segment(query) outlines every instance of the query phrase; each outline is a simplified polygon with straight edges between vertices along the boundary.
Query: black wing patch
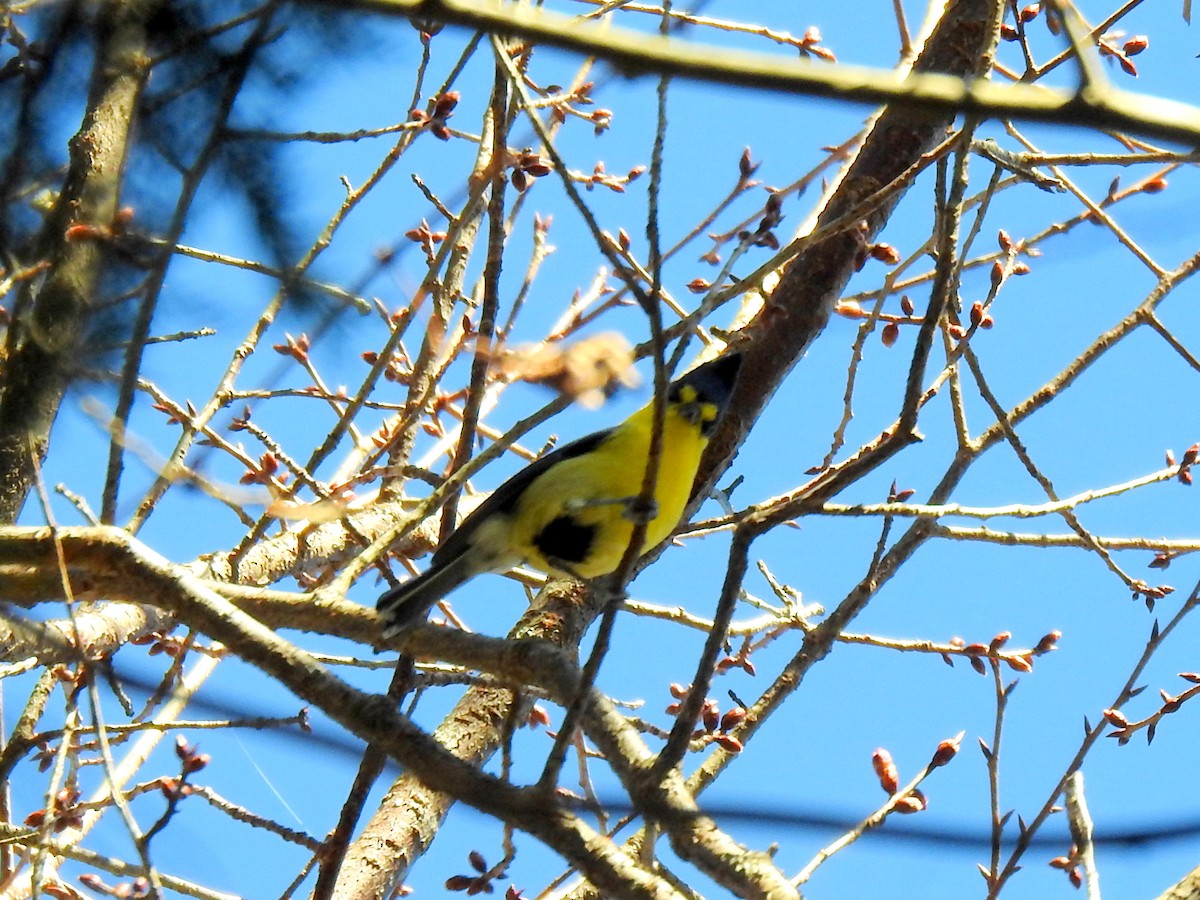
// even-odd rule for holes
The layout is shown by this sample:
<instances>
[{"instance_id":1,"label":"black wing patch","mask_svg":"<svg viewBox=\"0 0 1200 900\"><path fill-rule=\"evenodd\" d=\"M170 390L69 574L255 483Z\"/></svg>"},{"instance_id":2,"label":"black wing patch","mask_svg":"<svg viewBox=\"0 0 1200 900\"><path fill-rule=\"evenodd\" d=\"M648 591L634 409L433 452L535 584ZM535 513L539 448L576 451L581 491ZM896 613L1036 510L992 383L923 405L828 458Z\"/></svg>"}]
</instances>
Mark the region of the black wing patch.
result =
<instances>
[{"instance_id":1,"label":"black wing patch","mask_svg":"<svg viewBox=\"0 0 1200 900\"><path fill-rule=\"evenodd\" d=\"M589 557L596 535L598 525L584 525L567 514L556 518L546 525L535 537L533 543L548 561L562 563L568 568L584 561Z\"/></svg>"},{"instance_id":2,"label":"black wing patch","mask_svg":"<svg viewBox=\"0 0 1200 900\"><path fill-rule=\"evenodd\" d=\"M454 558L468 549L473 535L481 523L491 516L497 514L506 516L512 513L520 497L533 481L554 465L562 461L592 452L609 437L614 429L606 429L572 441L541 457L513 476L496 490L478 507L472 512L435 552L432 560L433 564Z\"/></svg>"}]
</instances>

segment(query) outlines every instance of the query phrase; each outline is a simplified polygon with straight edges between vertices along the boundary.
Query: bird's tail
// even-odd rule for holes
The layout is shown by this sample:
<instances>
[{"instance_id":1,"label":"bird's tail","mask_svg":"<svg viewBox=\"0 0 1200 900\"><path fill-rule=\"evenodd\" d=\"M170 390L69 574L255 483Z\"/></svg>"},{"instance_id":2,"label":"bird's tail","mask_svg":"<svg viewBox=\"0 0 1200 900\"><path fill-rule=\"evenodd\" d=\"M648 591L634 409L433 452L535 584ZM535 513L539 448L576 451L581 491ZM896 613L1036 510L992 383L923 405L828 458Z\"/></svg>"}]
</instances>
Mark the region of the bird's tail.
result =
<instances>
[{"instance_id":1,"label":"bird's tail","mask_svg":"<svg viewBox=\"0 0 1200 900\"><path fill-rule=\"evenodd\" d=\"M383 638L392 639L407 630L424 618L431 607L452 590L468 580L472 573L460 557L440 566L436 564L422 574L411 580L388 590L377 600L377 611L383 621Z\"/></svg>"}]
</instances>

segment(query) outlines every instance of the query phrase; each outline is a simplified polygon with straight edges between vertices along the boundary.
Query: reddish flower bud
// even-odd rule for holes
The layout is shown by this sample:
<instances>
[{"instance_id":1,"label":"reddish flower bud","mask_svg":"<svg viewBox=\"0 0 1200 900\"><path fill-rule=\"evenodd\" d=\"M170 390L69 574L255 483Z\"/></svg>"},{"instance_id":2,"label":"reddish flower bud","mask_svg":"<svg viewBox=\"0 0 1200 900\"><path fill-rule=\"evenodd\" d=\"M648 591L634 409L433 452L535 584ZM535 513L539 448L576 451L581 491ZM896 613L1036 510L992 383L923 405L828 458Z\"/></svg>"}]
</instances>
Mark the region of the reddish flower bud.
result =
<instances>
[{"instance_id":1,"label":"reddish flower bud","mask_svg":"<svg viewBox=\"0 0 1200 900\"><path fill-rule=\"evenodd\" d=\"M745 747L739 739L727 734L717 734L714 739L717 744L730 753L740 753Z\"/></svg>"},{"instance_id":2,"label":"reddish flower bud","mask_svg":"<svg viewBox=\"0 0 1200 900\"><path fill-rule=\"evenodd\" d=\"M551 162L540 157L535 156L523 161L522 169L533 177L542 177L549 174L553 171L553 166Z\"/></svg>"},{"instance_id":3,"label":"reddish flower bud","mask_svg":"<svg viewBox=\"0 0 1200 900\"><path fill-rule=\"evenodd\" d=\"M898 264L901 258L900 254L894 247L889 244L883 243L872 244L868 249L868 252L871 257L886 264L893 265Z\"/></svg>"},{"instance_id":4,"label":"reddish flower bud","mask_svg":"<svg viewBox=\"0 0 1200 900\"><path fill-rule=\"evenodd\" d=\"M1134 56L1146 50L1148 46L1149 40L1146 35L1135 35L1127 40L1124 44L1122 49L1127 56Z\"/></svg>"},{"instance_id":5,"label":"reddish flower bud","mask_svg":"<svg viewBox=\"0 0 1200 900\"><path fill-rule=\"evenodd\" d=\"M915 789L897 802L894 808L895 812L903 814L912 814L924 811L927 807L927 800L925 796L921 791Z\"/></svg>"},{"instance_id":6,"label":"reddish flower bud","mask_svg":"<svg viewBox=\"0 0 1200 900\"><path fill-rule=\"evenodd\" d=\"M1034 654L1043 654L1057 649L1057 643L1062 637L1061 631L1053 630L1042 637L1034 649Z\"/></svg>"},{"instance_id":7,"label":"reddish flower bud","mask_svg":"<svg viewBox=\"0 0 1200 900\"><path fill-rule=\"evenodd\" d=\"M751 177L759 166L752 161L751 152L750 148L746 146L738 162L740 177L744 179Z\"/></svg>"},{"instance_id":8,"label":"reddish flower bud","mask_svg":"<svg viewBox=\"0 0 1200 900\"><path fill-rule=\"evenodd\" d=\"M68 227L64 232L64 240L69 243L73 243L93 239L97 239L111 237L111 231L108 229L85 224L81 224L77 223Z\"/></svg>"},{"instance_id":9,"label":"reddish flower bud","mask_svg":"<svg viewBox=\"0 0 1200 900\"><path fill-rule=\"evenodd\" d=\"M211 761L211 755L206 753L201 753L189 757L184 761L183 770L185 773L190 774L197 772L205 768Z\"/></svg>"},{"instance_id":10,"label":"reddish flower bud","mask_svg":"<svg viewBox=\"0 0 1200 900\"><path fill-rule=\"evenodd\" d=\"M1011 668L1019 672L1028 673L1033 671L1033 665L1031 659L1027 656L1022 655L1005 658L1005 661Z\"/></svg>"},{"instance_id":11,"label":"reddish flower bud","mask_svg":"<svg viewBox=\"0 0 1200 900\"><path fill-rule=\"evenodd\" d=\"M725 713L721 718L719 727L721 731L728 731L740 725L747 715L747 710L740 706L735 706Z\"/></svg>"},{"instance_id":12,"label":"reddish flower bud","mask_svg":"<svg viewBox=\"0 0 1200 900\"><path fill-rule=\"evenodd\" d=\"M955 756L959 750L964 733L960 732L956 737L944 740L939 743L929 764L929 768L935 768L943 766L949 763Z\"/></svg>"},{"instance_id":13,"label":"reddish flower bud","mask_svg":"<svg viewBox=\"0 0 1200 900\"><path fill-rule=\"evenodd\" d=\"M1127 718L1120 710L1113 708L1104 709L1102 714L1107 722L1115 727L1122 728L1127 727L1129 723Z\"/></svg>"},{"instance_id":14,"label":"reddish flower bud","mask_svg":"<svg viewBox=\"0 0 1200 900\"><path fill-rule=\"evenodd\" d=\"M899 789L899 775L898 770L890 753L884 748L879 748L872 754L872 764L881 786L886 793L893 794Z\"/></svg>"},{"instance_id":15,"label":"reddish flower bud","mask_svg":"<svg viewBox=\"0 0 1200 900\"><path fill-rule=\"evenodd\" d=\"M434 107L432 115L436 118L443 118L449 116L458 104L461 94L457 91L447 91L439 96L435 101Z\"/></svg>"},{"instance_id":16,"label":"reddish flower bud","mask_svg":"<svg viewBox=\"0 0 1200 900\"><path fill-rule=\"evenodd\" d=\"M118 209L113 218L112 225L114 232L123 232L128 225L133 221L135 214L133 207L126 206Z\"/></svg>"}]
</instances>

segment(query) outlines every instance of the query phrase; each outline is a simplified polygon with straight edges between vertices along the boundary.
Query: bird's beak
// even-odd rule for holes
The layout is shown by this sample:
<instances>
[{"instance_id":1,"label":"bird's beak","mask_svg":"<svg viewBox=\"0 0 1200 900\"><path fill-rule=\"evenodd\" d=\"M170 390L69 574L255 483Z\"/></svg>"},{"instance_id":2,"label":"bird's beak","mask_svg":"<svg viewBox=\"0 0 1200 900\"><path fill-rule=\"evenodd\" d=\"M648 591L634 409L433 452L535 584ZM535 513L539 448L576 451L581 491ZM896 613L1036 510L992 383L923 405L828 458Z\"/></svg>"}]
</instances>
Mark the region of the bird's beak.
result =
<instances>
[{"instance_id":1,"label":"bird's beak","mask_svg":"<svg viewBox=\"0 0 1200 900\"><path fill-rule=\"evenodd\" d=\"M687 422L692 425L703 425L714 417L713 405L702 401L693 402L680 404L678 408L679 415Z\"/></svg>"}]
</instances>

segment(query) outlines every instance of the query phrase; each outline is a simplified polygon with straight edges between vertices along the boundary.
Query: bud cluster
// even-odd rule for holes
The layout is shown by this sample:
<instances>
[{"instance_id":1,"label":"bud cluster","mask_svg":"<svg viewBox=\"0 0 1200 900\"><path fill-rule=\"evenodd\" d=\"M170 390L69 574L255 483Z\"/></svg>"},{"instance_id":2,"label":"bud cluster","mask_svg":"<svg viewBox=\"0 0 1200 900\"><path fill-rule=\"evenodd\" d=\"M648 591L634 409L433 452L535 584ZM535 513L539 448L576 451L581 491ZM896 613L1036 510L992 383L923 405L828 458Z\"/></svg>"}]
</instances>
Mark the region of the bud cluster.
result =
<instances>
[{"instance_id":1,"label":"bud cluster","mask_svg":"<svg viewBox=\"0 0 1200 900\"><path fill-rule=\"evenodd\" d=\"M722 713L718 702L712 698L706 698L702 707L700 725L692 734L692 739L715 743L730 753L740 753L743 748L742 741L732 734L745 719L748 713L742 705L736 705ZM689 694L691 689L675 682L670 687L670 691L675 700L665 710L669 715L676 716L681 710L682 702Z\"/></svg>"}]
</instances>

